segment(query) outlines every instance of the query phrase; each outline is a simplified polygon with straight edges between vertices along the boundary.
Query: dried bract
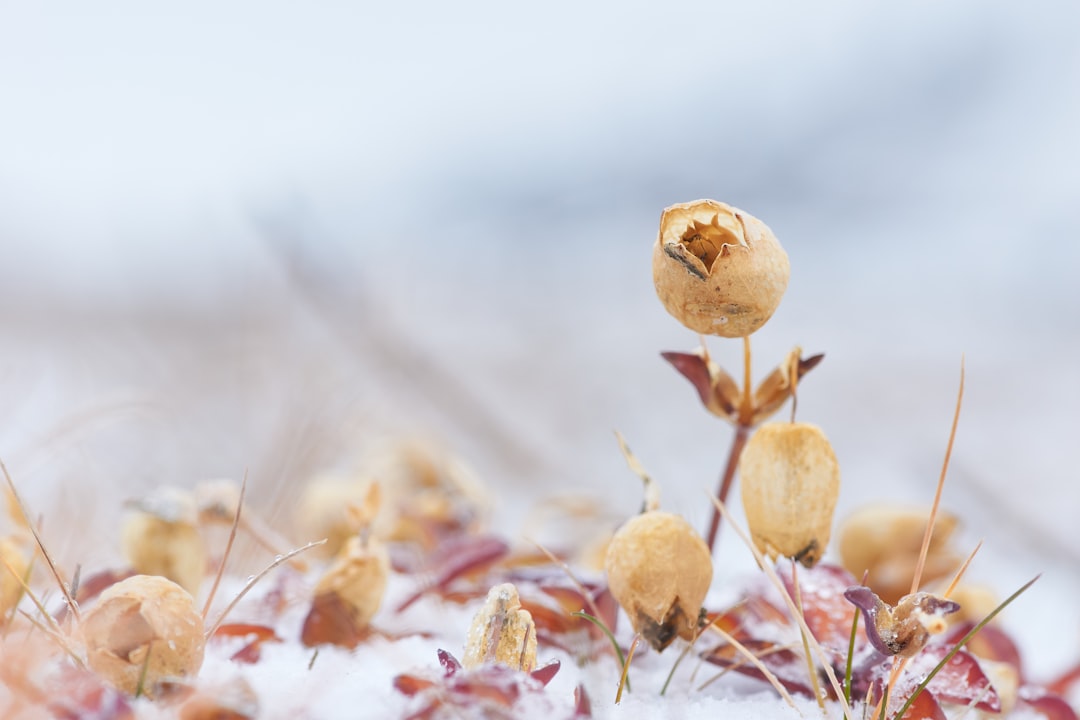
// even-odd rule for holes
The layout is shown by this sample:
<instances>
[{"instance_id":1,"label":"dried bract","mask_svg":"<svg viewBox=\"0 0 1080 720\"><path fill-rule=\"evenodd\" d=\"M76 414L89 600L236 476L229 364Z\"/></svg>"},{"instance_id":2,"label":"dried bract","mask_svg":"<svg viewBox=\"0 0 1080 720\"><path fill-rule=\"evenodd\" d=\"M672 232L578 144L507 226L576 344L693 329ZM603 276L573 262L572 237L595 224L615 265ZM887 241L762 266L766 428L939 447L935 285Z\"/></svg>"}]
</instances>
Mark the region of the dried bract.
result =
<instances>
[{"instance_id":1,"label":"dried bract","mask_svg":"<svg viewBox=\"0 0 1080 720\"><path fill-rule=\"evenodd\" d=\"M126 519L122 531L122 551L134 570L139 574L163 576L178 584L192 594L197 592L206 571L206 548L198 526L198 515L194 499L191 494L176 488L165 487L157 490L153 495L130 503L133 510Z\"/></svg>"},{"instance_id":2,"label":"dried bract","mask_svg":"<svg viewBox=\"0 0 1080 720\"><path fill-rule=\"evenodd\" d=\"M491 588L484 603L474 617L467 638L462 664L468 670L482 665L496 663L518 671L530 672L535 667L537 643L536 630L531 614L522 608L516 587L510 583L504 583Z\"/></svg>"},{"instance_id":3,"label":"dried bract","mask_svg":"<svg viewBox=\"0 0 1080 720\"><path fill-rule=\"evenodd\" d=\"M898 655L902 657L912 657L925 646L931 635L943 633L947 627L945 615L956 612L960 606L955 602L926 593L916 593L903 597L895 607L886 603L867 587L858 586L846 589L844 596L864 613L867 627L867 636L874 648L885 655Z\"/></svg>"},{"instance_id":4,"label":"dried bract","mask_svg":"<svg viewBox=\"0 0 1080 720\"><path fill-rule=\"evenodd\" d=\"M749 407L744 407L742 390L731 375L713 361L706 348L702 347L690 353L674 352L662 352L662 357L670 363L695 387L703 404L710 413L732 423L756 426L770 417L793 395L798 380L819 364L825 355L819 354L805 358L801 357L801 348L797 347L790 352L782 364L773 370L758 386L751 397Z\"/></svg>"},{"instance_id":5,"label":"dried bract","mask_svg":"<svg viewBox=\"0 0 1080 720\"><path fill-rule=\"evenodd\" d=\"M677 636L690 641L698 629L703 603L712 579L712 556L699 534L680 516L660 511L650 511L631 518L616 532L609 545L605 561L605 567L611 592L628 616L635 630L655 649L662 650Z\"/></svg>"},{"instance_id":6,"label":"dried bract","mask_svg":"<svg viewBox=\"0 0 1080 720\"><path fill-rule=\"evenodd\" d=\"M653 277L658 296L669 313L694 332L731 337L745 337L756 331L773 315L786 289L790 272L788 257L773 233L763 222L741 210L713 200L700 200L667 207L662 214L659 234L653 251Z\"/></svg>"},{"instance_id":7,"label":"dried bract","mask_svg":"<svg viewBox=\"0 0 1080 720\"><path fill-rule=\"evenodd\" d=\"M807 423L774 423L762 426L751 438L742 452L739 469L742 485L742 498L748 526L755 544L762 553L774 558L779 555L791 558L808 567L813 566L822 556L829 540L840 480L839 466L829 441L818 426Z\"/></svg>"},{"instance_id":8,"label":"dried bract","mask_svg":"<svg viewBox=\"0 0 1080 720\"><path fill-rule=\"evenodd\" d=\"M885 602L894 603L910 591L929 516L929 510L910 509L881 504L864 507L852 514L839 528L838 548L843 566L858 578L868 571L868 584ZM939 511L921 577L924 583L947 577L956 571L963 559L951 548L950 541L958 522L956 516Z\"/></svg>"},{"instance_id":9,"label":"dried bract","mask_svg":"<svg viewBox=\"0 0 1080 720\"><path fill-rule=\"evenodd\" d=\"M152 698L162 683L191 677L197 674L202 665L205 643L202 616L195 610L192 595L175 583L161 576L137 575L117 583L103 592L93 607L83 615L81 629L90 668L107 681L126 693L135 694L139 689Z\"/></svg>"}]
</instances>

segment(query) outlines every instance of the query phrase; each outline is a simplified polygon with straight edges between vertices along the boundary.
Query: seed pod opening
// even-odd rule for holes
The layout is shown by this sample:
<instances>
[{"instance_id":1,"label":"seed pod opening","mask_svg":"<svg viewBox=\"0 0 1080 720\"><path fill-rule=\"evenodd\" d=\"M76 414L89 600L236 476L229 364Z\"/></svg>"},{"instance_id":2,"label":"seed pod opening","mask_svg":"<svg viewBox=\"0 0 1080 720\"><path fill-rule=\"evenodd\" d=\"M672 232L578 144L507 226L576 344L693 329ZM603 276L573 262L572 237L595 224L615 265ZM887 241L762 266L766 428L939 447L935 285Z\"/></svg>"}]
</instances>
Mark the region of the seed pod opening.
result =
<instances>
[{"instance_id":1,"label":"seed pod opening","mask_svg":"<svg viewBox=\"0 0 1080 720\"><path fill-rule=\"evenodd\" d=\"M650 511L630 519L616 532L609 545L604 563L611 593L627 614L635 630L655 649L663 651L677 636L690 641L697 630L704 600L712 580L712 558L707 546L694 529L680 516L660 511Z\"/></svg>"},{"instance_id":2,"label":"seed pod opening","mask_svg":"<svg viewBox=\"0 0 1080 720\"><path fill-rule=\"evenodd\" d=\"M744 337L758 330L774 313L786 289L790 273L788 256L773 233L763 222L741 210L713 200L700 200L667 207L662 214L659 234L653 251L653 276L657 294L668 312L693 331L726 337Z\"/></svg>"},{"instance_id":3,"label":"seed pod opening","mask_svg":"<svg viewBox=\"0 0 1080 720\"><path fill-rule=\"evenodd\" d=\"M467 670L486 664L495 663L526 672L531 671L535 665L537 644L536 631L531 614L522 608L516 587L509 582L490 588L483 605L474 617L468 635L462 664Z\"/></svg>"},{"instance_id":4,"label":"seed pod opening","mask_svg":"<svg viewBox=\"0 0 1080 720\"><path fill-rule=\"evenodd\" d=\"M123 692L134 695L139 688L145 694L153 698L162 682L187 678L197 674L202 666L205 642L202 616L195 610L192 595L175 583L161 576L137 575L117 583L103 592L93 607L83 615L81 630L87 653L87 663L93 671Z\"/></svg>"},{"instance_id":5,"label":"seed pod opening","mask_svg":"<svg viewBox=\"0 0 1080 720\"><path fill-rule=\"evenodd\" d=\"M820 427L807 423L773 423L764 425L755 432L742 452L739 465L741 492L746 518L754 543L762 553L774 559L779 555L794 559L809 568L819 561L829 541L833 515L839 491L839 465L829 442Z\"/></svg>"}]
</instances>

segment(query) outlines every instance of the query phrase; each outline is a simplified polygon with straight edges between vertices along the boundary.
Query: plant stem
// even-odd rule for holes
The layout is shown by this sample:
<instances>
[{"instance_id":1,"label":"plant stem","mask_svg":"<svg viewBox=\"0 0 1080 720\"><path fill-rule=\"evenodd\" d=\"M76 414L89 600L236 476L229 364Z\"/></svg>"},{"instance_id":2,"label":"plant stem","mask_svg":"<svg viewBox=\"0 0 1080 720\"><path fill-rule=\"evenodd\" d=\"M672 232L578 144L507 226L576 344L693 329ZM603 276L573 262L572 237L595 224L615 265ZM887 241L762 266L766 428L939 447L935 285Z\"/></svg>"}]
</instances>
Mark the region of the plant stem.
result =
<instances>
[{"instance_id":1,"label":"plant stem","mask_svg":"<svg viewBox=\"0 0 1080 720\"><path fill-rule=\"evenodd\" d=\"M737 424L735 432L729 452L726 466L720 480L717 496L721 503L726 503L726 499L733 482L740 455L750 435L752 429L749 425ZM707 545L711 553L714 547L721 520L721 515L718 509L714 506L706 538Z\"/></svg>"}]
</instances>

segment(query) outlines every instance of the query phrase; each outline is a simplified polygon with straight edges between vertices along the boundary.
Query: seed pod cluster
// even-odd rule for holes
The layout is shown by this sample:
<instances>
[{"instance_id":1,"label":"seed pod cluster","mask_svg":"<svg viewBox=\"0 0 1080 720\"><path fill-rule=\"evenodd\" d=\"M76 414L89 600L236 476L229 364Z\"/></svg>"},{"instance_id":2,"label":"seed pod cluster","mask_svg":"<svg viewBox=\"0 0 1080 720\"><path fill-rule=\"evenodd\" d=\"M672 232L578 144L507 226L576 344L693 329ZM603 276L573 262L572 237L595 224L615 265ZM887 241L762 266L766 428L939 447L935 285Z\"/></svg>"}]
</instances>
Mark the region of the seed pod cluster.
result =
<instances>
[{"instance_id":1,"label":"seed pod cluster","mask_svg":"<svg viewBox=\"0 0 1080 720\"><path fill-rule=\"evenodd\" d=\"M206 572L206 548L198 524L198 515L195 500L191 494L177 488L161 488L151 496L131 502L132 511L126 519L122 531L122 551L136 573L147 575L160 575L173 581L192 594L196 594Z\"/></svg>"},{"instance_id":2,"label":"seed pod cluster","mask_svg":"<svg viewBox=\"0 0 1080 720\"><path fill-rule=\"evenodd\" d=\"M929 510L911 509L882 504L863 507L850 516L840 527L838 547L842 565L857 578L868 572L868 583L885 602L895 603L910 590L929 517ZM959 524L956 516L939 511L921 577L925 584L951 575L960 565L962 558L951 547L951 537Z\"/></svg>"},{"instance_id":3,"label":"seed pod cluster","mask_svg":"<svg viewBox=\"0 0 1080 720\"><path fill-rule=\"evenodd\" d=\"M653 278L658 296L669 313L693 331L726 337L745 337L759 329L774 313L786 289L790 273L788 256L773 233L763 222L741 210L713 200L700 200L668 207L662 212L659 235L653 251Z\"/></svg>"},{"instance_id":4,"label":"seed pod cluster","mask_svg":"<svg viewBox=\"0 0 1080 720\"><path fill-rule=\"evenodd\" d=\"M678 636L691 641L698 628L703 604L712 579L712 558L707 546L695 530L681 516L657 510L651 510L630 519L617 531L609 544L605 560L605 568L611 593L627 614L635 630L655 649L663 650Z\"/></svg>"},{"instance_id":5,"label":"seed pod cluster","mask_svg":"<svg viewBox=\"0 0 1080 720\"><path fill-rule=\"evenodd\" d=\"M814 424L800 423L766 423L751 437L741 455L739 466L744 510L753 541L761 552L769 557L786 556L810 568L819 561L830 539L832 521L839 490L839 466L830 443L821 429Z\"/></svg>"},{"instance_id":6,"label":"seed pod cluster","mask_svg":"<svg viewBox=\"0 0 1080 720\"><path fill-rule=\"evenodd\" d=\"M92 608L82 616L81 630L90 669L123 692L134 694L139 691L153 698L162 683L196 676L202 664L205 644L202 616L195 609L192 596L177 584L161 576L137 575L114 584L102 593Z\"/></svg>"},{"instance_id":7,"label":"seed pod cluster","mask_svg":"<svg viewBox=\"0 0 1080 720\"><path fill-rule=\"evenodd\" d=\"M515 670L529 672L535 667L537 644L536 630L531 614L522 608L516 587L510 583L504 583L490 588L484 603L474 617L468 633L462 665L468 670L487 664L499 664Z\"/></svg>"}]
</instances>

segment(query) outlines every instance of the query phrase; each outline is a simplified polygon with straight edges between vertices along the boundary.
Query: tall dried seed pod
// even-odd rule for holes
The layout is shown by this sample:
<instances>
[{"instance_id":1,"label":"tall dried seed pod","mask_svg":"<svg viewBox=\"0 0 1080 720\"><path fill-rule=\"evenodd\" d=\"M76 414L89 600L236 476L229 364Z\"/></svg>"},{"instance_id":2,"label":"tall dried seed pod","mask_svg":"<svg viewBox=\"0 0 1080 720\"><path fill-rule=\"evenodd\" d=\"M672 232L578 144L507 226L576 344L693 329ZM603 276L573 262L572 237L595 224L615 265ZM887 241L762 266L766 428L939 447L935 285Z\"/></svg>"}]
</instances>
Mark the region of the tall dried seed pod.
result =
<instances>
[{"instance_id":1,"label":"tall dried seed pod","mask_svg":"<svg viewBox=\"0 0 1080 720\"><path fill-rule=\"evenodd\" d=\"M104 679L122 691L132 695L139 689L151 698L163 682L190 678L198 673L202 664L205 645L203 619L195 609L192 595L175 583L161 576L137 575L118 582L103 592L91 609L83 615L81 629L89 667Z\"/></svg>"},{"instance_id":2,"label":"tall dried seed pod","mask_svg":"<svg viewBox=\"0 0 1080 720\"><path fill-rule=\"evenodd\" d=\"M712 199L668 206L662 213L659 234L653 251L653 276L657 294L667 311L694 332L728 337L745 337L759 329L774 313L786 289L790 273L788 256L773 233L763 222L743 211Z\"/></svg>"},{"instance_id":3,"label":"tall dried seed pod","mask_svg":"<svg viewBox=\"0 0 1080 720\"><path fill-rule=\"evenodd\" d=\"M159 488L152 496L130 503L133 510L125 520L122 530L122 551L136 573L148 575L160 575L175 582L192 594L196 594L206 571L206 548L198 526L198 515L194 498L191 494L177 488Z\"/></svg>"},{"instance_id":4,"label":"tall dried seed pod","mask_svg":"<svg viewBox=\"0 0 1080 720\"><path fill-rule=\"evenodd\" d=\"M697 532L680 516L661 511L649 511L631 518L617 531L609 544L605 560L605 567L611 593L627 614L635 630L655 649L662 650L677 636L690 641L697 630L704 600L711 582L713 573L711 553Z\"/></svg>"},{"instance_id":5,"label":"tall dried seed pod","mask_svg":"<svg viewBox=\"0 0 1080 720\"><path fill-rule=\"evenodd\" d=\"M483 605L475 615L468 634L462 663L465 668L470 669L486 664L495 663L526 672L531 671L535 665L537 644L536 630L531 614L522 608L516 587L510 583L504 583L490 588Z\"/></svg>"},{"instance_id":6,"label":"tall dried seed pod","mask_svg":"<svg viewBox=\"0 0 1080 720\"><path fill-rule=\"evenodd\" d=\"M774 558L779 555L791 558L810 568L821 558L830 537L832 520L839 490L839 466L830 444L820 427L807 423L772 423L761 426L743 449L739 464L742 498L748 525L755 544L762 553Z\"/></svg>"},{"instance_id":7,"label":"tall dried seed pod","mask_svg":"<svg viewBox=\"0 0 1080 720\"><path fill-rule=\"evenodd\" d=\"M930 513L928 509L899 508L891 505L876 504L860 508L842 523L838 532L838 547L842 565L857 578L868 572L868 584L886 602L895 603L910 590ZM924 584L947 577L957 570L963 558L951 547L951 537L958 524L957 516L939 511L921 577Z\"/></svg>"}]
</instances>

